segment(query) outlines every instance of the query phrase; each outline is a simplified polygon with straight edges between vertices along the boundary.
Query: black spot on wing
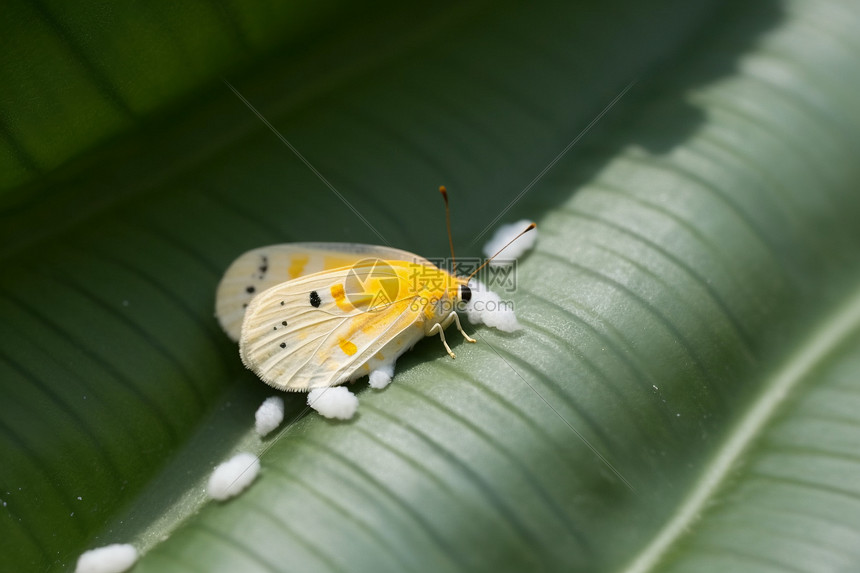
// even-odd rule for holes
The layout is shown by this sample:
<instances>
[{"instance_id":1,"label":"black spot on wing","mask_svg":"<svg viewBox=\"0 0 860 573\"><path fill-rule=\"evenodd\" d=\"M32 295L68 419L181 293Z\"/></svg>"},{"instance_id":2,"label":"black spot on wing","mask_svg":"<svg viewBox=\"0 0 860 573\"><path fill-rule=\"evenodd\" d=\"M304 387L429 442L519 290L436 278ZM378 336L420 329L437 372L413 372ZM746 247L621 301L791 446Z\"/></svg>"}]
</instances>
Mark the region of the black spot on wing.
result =
<instances>
[{"instance_id":1,"label":"black spot on wing","mask_svg":"<svg viewBox=\"0 0 860 573\"><path fill-rule=\"evenodd\" d=\"M249 285L251 286L246 287L246 292L249 294L253 294L255 291L256 290L254 286L253 285Z\"/></svg>"},{"instance_id":2,"label":"black spot on wing","mask_svg":"<svg viewBox=\"0 0 860 573\"><path fill-rule=\"evenodd\" d=\"M310 303L314 308L318 308L321 304L321 300L317 292L318 291L311 291L309 299L310 299Z\"/></svg>"},{"instance_id":3,"label":"black spot on wing","mask_svg":"<svg viewBox=\"0 0 860 573\"><path fill-rule=\"evenodd\" d=\"M287 347L285 342L281 342L283 343L280 343L280 347L283 348Z\"/></svg>"}]
</instances>

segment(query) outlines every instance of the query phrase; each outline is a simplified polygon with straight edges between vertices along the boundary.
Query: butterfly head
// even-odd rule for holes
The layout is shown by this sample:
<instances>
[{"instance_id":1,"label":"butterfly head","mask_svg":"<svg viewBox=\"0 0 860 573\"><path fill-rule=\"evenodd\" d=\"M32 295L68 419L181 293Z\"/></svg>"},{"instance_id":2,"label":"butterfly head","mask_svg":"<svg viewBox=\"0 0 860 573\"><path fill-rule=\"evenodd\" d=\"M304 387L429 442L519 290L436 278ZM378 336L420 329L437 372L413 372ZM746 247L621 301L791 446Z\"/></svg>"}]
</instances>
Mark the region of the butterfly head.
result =
<instances>
[{"instance_id":1,"label":"butterfly head","mask_svg":"<svg viewBox=\"0 0 860 573\"><path fill-rule=\"evenodd\" d=\"M470 278L453 275L448 275L450 278L446 290L446 298L452 301L466 303L471 302L473 293L472 289L469 285Z\"/></svg>"},{"instance_id":2,"label":"butterfly head","mask_svg":"<svg viewBox=\"0 0 860 573\"><path fill-rule=\"evenodd\" d=\"M460 284L458 287L458 293L457 298L464 303L470 302L472 298L472 291L468 284Z\"/></svg>"}]
</instances>

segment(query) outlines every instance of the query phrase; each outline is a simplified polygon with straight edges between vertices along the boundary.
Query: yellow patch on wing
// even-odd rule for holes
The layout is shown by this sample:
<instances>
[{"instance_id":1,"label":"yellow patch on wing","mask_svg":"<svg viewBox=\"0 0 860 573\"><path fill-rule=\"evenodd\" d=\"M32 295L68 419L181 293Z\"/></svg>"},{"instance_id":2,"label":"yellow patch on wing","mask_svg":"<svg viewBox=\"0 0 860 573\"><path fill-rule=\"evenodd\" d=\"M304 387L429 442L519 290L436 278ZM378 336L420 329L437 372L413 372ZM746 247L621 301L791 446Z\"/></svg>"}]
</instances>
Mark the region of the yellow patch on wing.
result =
<instances>
[{"instance_id":1,"label":"yellow patch on wing","mask_svg":"<svg viewBox=\"0 0 860 573\"><path fill-rule=\"evenodd\" d=\"M344 353L350 356L354 355L357 351L357 348L355 344L346 339L341 339L339 342L339 346Z\"/></svg>"},{"instance_id":2,"label":"yellow patch on wing","mask_svg":"<svg viewBox=\"0 0 860 573\"><path fill-rule=\"evenodd\" d=\"M331 294L335 302L339 308L345 311L349 311L353 310L353 306L346 300L346 296L344 288L342 284L337 283L330 287Z\"/></svg>"},{"instance_id":3,"label":"yellow patch on wing","mask_svg":"<svg viewBox=\"0 0 860 573\"><path fill-rule=\"evenodd\" d=\"M302 275L303 271L309 260L309 256L295 256L291 258L290 264L287 271L290 279L295 279Z\"/></svg>"}]
</instances>

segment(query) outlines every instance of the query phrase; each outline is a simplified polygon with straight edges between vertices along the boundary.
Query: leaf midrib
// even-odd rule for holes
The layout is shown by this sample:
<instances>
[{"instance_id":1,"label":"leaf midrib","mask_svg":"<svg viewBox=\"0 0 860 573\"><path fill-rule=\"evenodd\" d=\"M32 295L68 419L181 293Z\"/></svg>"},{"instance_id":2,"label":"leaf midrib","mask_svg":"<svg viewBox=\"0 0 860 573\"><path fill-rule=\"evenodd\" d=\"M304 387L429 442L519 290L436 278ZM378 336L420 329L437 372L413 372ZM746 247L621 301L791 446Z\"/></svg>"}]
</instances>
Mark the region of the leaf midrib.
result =
<instances>
[{"instance_id":1,"label":"leaf midrib","mask_svg":"<svg viewBox=\"0 0 860 573\"><path fill-rule=\"evenodd\" d=\"M860 288L856 288L845 302L832 310L789 355L789 359L764 379L762 392L753 402L747 411L727 433L722 446L718 448L698 479L691 487L689 495L681 502L673 517L658 531L651 541L621 569L618 573L643 573L655 571L671 547L679 543L690 532L693 525L726 482L744 454L760 436L762 431L775 416L786 398L803 383L809 373L839 349L842 344L851 334L860 329Z\"/></svg>"}]
</instances>

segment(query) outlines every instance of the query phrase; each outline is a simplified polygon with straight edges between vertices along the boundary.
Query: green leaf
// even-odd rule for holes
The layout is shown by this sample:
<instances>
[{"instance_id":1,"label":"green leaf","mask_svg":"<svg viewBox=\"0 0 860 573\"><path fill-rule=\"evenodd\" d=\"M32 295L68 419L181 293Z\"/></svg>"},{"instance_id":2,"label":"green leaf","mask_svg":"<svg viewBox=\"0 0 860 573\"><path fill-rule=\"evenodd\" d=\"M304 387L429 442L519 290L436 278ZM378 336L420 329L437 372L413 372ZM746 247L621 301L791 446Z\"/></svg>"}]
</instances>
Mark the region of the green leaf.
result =
<instances>
[{"instance_id":1,"label":"green leaf","mask_svg":"<svg viewBox=\"0 0 860 573\"><path fill-rule=\"evenodd\" d=\"M845 571L860 568L860 258L860 171L855 156L860 143L860 12L851 0L641 3L617 0L574 4L450 3L425 8L352 5L8 3L0 29L8 47L0 57L0 249L4 270L0 279L0 552L8 570L71 570L82 550L115 542L132 542L144 555L133 571L762 571ZM439 184L451 192L454 241L460 256L478 256L484 230L525 216L539 222L538 247L519 262L512 299L524 330L512 335L471 327L479 344L454 343L454 362L430 339L399 360L393 385L381 392L358 383L359 414L341 424L305 412L303 394L288 394L285 431L262 441L253 431L253 411L272 391L247 371L212 316L215 286L230 261L248 248L290 240L386 243L430 257L448 254ZM261 454L262 474L247 492L225 504L205 500L205 484L213 467L240 450ZM226 79L329 183L322 182L221 79Z\"/></svg>"}]
</instances>

